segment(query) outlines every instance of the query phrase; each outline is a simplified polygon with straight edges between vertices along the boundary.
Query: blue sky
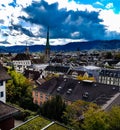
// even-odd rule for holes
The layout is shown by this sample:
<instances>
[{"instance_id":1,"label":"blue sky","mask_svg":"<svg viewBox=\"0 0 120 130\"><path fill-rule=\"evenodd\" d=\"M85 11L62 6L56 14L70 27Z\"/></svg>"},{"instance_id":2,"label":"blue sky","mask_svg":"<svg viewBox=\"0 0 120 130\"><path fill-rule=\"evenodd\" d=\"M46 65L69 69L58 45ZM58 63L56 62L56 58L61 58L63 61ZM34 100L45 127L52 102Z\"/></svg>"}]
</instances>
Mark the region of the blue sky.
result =
<instances>
[{"instance_id":1,"label":"blue sky","mask_svg":"<svg viewBox=\"0 0 120 130\"><path fill-rule=\"evenodd\" d=\"M47 28L49 25L50 31L50 44L55 45L65 44L69 42L76 41L102 40L120 39L120 0L6 0L5 0L0 1L0 45L4 45L8 46L15 45L22 45L26 44L26 43L30 45L37 44L45 44L46 40L46 34ZM2 41L6 41L5 45L5 42Z\"/></svg>"}]
</instances>

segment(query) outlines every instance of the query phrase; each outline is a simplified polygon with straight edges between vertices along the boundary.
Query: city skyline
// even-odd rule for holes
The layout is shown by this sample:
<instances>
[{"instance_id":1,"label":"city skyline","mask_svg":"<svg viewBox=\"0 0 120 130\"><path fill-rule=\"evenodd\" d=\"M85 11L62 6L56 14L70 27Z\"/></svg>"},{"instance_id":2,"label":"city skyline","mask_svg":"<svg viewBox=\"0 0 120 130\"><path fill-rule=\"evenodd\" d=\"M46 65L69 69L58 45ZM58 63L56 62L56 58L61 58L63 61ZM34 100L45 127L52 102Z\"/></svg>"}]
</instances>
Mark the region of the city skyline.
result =
<instances>
[{"instance_id":1,"label":"city skyline","mask_svg":"<svg viewBox=\"0 0 120 130\"><path fill-rule=\"evenodd\" d=\"M8 46L15 45L25 45L26 43L29 45L40 44L44 44L45 46L46 40L47 28L49 25L50 31L50 44L53 45L60 45L65 44L69 42L76 41L82 41L101 40L105 40L120 39L119 32L120 34L120 27L119 25L120 21L119 16L120 18L120 9L119 0L113 1L115 0L107 0L109 1L101 0L86 0L88 1L82 0L8 0L0 2L0 45Z\"/></svg>"}]
</instances>

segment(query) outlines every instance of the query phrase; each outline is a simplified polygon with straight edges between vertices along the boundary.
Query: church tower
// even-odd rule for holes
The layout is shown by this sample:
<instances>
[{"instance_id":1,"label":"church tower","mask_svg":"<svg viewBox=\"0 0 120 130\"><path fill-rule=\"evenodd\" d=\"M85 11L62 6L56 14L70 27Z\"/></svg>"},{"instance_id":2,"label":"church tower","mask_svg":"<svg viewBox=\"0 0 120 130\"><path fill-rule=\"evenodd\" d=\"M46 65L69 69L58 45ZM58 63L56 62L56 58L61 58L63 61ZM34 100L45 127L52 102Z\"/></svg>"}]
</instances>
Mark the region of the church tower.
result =
<instances>
[{"instance_id":1,"label":"church tower","mask_svg":"<svg viewBox=\"0 0 120 130\"><path fill-rule=\"evenodd\" d=\"M45 50L45 55L47 62L50 60L50 50L49 37L49 28L48 26L47 33L46 45Z\"/></svg>"},{"instance_id":2,"label":"church tower","mask_svg":"<svg viewBox=\"0 0 120 130\"><path fill-rule=\"evenodd\" d=\"M29 53L29 47L27 45L27 41L26 43L25 54L28 55L29 55L30 51Z\"/></svg>"}]
</instances>

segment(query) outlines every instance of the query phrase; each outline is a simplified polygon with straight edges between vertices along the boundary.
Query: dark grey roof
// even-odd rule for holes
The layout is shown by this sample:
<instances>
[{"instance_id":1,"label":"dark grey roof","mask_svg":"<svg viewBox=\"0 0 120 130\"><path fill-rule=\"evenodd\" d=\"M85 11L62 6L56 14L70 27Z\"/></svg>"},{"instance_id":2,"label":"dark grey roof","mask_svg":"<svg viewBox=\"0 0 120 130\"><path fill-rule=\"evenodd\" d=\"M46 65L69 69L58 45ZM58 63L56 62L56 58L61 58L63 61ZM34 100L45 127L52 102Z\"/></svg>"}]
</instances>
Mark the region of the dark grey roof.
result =
<instances>
[{"instance_id":1,"label":"dark grey roof","mask_svg":"<svg viewBox=\"0 0 120 130\"><path fill-rule=\"evenodd\" d=\"M16 55L12 60L30 60L30 56L24 53L20 53Z\"/></svg>"},{"instance_id":2,"label":"dark grey roof","mask_svg":"<svg viewBox=\"0 0 120 130\"><path fill-rule=\"evenodd\" d=\"M12 116L18 112L19 110L11 106L0 101L0 121L5 119L11 116Z\"/></svg>"},{"instance_id":3,"label":"dark grey roof","mask_svg":"<svg viewBox=\"0 0 120 130\"><path fill-rule=\"evenodd\" d=\"M106 69L105 69L101 70L102 71L98 74L101 76L105 76L112 77L120 78L120 70Z\"/></svg>"},{"instance_id":4,"label":"dark grey roof","mask_svg":"<svg viewBox=\"0 0 120 130\"><path fill-rule=\"evenodd\" d=\"M24 72L24 76L28 78L30 78L34 80L37 80L40 76L40 75L42 72L31 70L25 70Z\"/></svg>"},{"instance_id":5,"label":"dark grey roof","mask_svg":"<svg viewBox=\"0 0 120 130\"><path fill-rule=\"evenodd\" d=\"M44 69L47 71L59 72L63 73L67 73L70 68L69 66L60 66L54 65L56 66L48 66Z\"/></svg>"},{"instance_id":6,"label":"dark grey roof","mask_svg":"<svg viewBox=\"0 0 120 130\"><path fill-rule=\"evenodd\" d=\"M120 62L119 60L107 60L103 62L106 63L107 62L110 66L115 65L119 62Z\"/></svg>"},{"instance_id":7,"label":"dark grey roof","mask_svg":"<svg viewBox=\"0 0 120 130\"><path fill-rule=\"evenodd\" d=\"M2 81L7 80L12 78L7 74L7 72L6 71L0 63L0 81Z\"/></svg>"},{"instance_id":8,"label":"dark grey roof","mask_svg":"<svg viewBox=\"0 0 120 130\"><path fill-rule=\"evenodd\" d=\"M109 85L98 83L86 81L81 81L73 79L60 77L58 78L53 78L50 80L46 82L41 85L40 85L36 88L33 90L41 91L51 95L55 95L59 94L65 99L70 101L83 100L90 102L94 102L98 104L99 105L103 105L108 100L115 94L119 91L119 86Z\"/></svg>"},{"instance_id":9,"label":"dark grey roof","mask_svg":"<svg viewBox=\"0 0 120 130\"><path fill-rule=\"evenodd\" d=\"M54 63L62 63L63 61L63 59L62 58L58 58L56 57L52 59L51 62Z\"/></svg>"},{"instance_id":10,"label":"dark grey roof","mask_svg":"<svg viewBox=\"0 0 120 130\"><path fill-rule=\"evenodd\" d=\"M32 63L35 64L40 64L44 62L40 59L32 59Z\"/></svg>"}]
</instances>

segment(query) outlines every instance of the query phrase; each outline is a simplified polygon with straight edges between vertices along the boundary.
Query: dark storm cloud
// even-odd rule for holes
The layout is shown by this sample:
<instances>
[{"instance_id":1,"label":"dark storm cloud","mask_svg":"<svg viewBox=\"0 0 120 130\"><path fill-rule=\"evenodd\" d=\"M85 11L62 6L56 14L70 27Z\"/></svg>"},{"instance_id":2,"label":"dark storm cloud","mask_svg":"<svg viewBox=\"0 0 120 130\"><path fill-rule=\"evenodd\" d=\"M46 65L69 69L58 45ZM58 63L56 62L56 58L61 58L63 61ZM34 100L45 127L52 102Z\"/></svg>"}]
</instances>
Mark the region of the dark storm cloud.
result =
<instances>
[{"instance_id":1,"label":"dark storm cloud","mask_svg":"<svg viewBox=\"0 0 120 130\"><path fill-rule=\"evenodd\" d=\"M16 30L20 32L22 34L23 33L28 36L31 37L35 37L32 32L24 28L20 25L16 25L12 24L12 26L9 26L9 29L12 30Z\"/></svg>"},{"instance_id":2,"label":"dark storm cloud","mask_svg":"<svg viewBox=\"0 0 120 130\"><path fill-rule=\"evenodd\" d=\"M32 3L32 5L28 7L23 9L29 16L30 17L19 17L22 19L26 21L31 23L40 25L44 27L44 29L39 31L43 31L44 33L42 34L45 34L46 29L49 25L50 29L50 32L51 38L66 38L79 39L81 38L89 40L101 39L101 36L104 40L105 28L105 27L99 23L103 21L102 20L98 18L99 14L99 12L88 12L87 10L83 11L72 11L74 10L67 11L67 9L66 8L60 9L58 9L58 3L49 4L43 0L40 3L36 2ZM46 37L45 35L41 35L42 37Z\"/></svg>"}]
</instances>

